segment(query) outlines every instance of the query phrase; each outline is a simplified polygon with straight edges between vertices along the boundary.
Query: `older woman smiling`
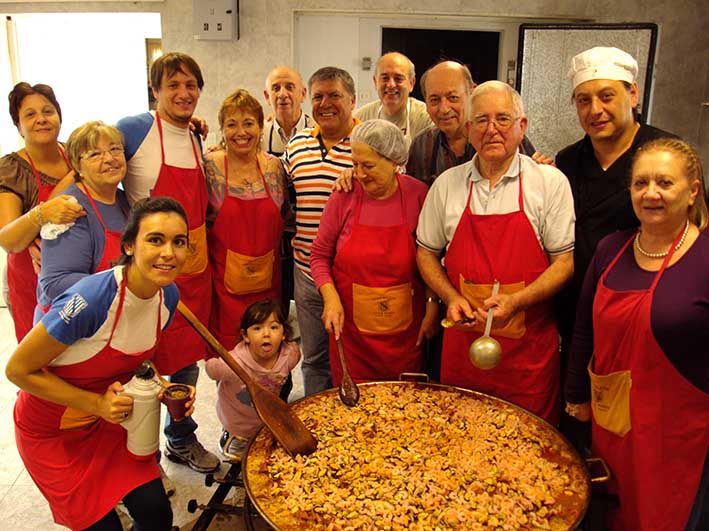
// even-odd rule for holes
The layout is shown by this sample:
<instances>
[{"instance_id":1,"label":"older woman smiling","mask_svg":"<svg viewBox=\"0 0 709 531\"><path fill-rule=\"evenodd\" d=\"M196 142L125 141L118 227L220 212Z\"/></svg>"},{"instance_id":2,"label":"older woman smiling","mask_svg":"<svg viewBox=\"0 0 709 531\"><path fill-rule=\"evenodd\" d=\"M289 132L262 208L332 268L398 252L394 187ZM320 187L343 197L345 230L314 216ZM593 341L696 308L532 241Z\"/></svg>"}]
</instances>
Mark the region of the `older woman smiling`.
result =
<instances>
[{"instance_id":1,"label":"older woman smiling","mask_svg":"<svg viewBox=\"0 0 709 531\"><path fill-rule=\"evenodd\" d=\"M73 226L53 240L44 240L42 250L42 266L39 278L38 301L39 311L34 315L37 321L44 313L53 299L83 277L109 268L120 255L120 235L125 225L129 209L125 195L118 187L126 172L126 162L124 154L123 137L119 130L100 121L91 121L74 130L67 141L67 151L71 163L78 175L77 182L65 190L64 194L74 197L87 213L86 217L78 219Z\"/></svg>"},{"instance_id":2,"label":"older woman smiling","mask_svg":"<svg viewBox=\"0 0 709 531\"><path fill-rule=\"evenodd\" d=\"M338 385L342 375L333 342L341 337L348 359L348 365L353 378L357 381L395 379L403 372L422 370L423 361L421 346L424 336L430 337L435 330L438 314L437 299L430 298L426 304L426 288L417 271L414 234L427 188L424 184L399 172L407 160L408 146L400 128L384 120L372 120L356 125L351 134L354 184L353 193L336 192L332 194L324 210L317 236L312 248L311 265L314 280L322 295L324 303L323 321L326 329L331 332L331 367L334 385Z\"/></svg>"},{"instance_id":3,"label":"older woman smiling","mask_svg":"<svg viewBox=\"0 0 709 531\"><path fill-rule=\"evenodd\" d=\"M647 143L638 152L633 163L630 190L633 209L640 222L640 229L611 234L600 242L588 269L578 309L566 388L567 412L581 420L592 420L593 453L605 459L614 473L608 489L619 497L620 507L611 514L610 527L613 531L662 531L707 529L709 509L709 465L707 458L709 443L709 358L706 354L709 341L709 234L706 230L707 211L702 184L701 166L697 154L684 141L664 138Z\"/></svg>"},{"instance_id":4,"label":"older woman smiling","mask_svg":"<svg viewBox=\"0 0 709 531\"><path fill-rule=\"evenodd\" d=\"M86 214L81 207L63 196L53 197L70 185L73 172L63 147L57 142L62 120L61 110L52 88L43 84L30 85L24 81L17 84L9 94L9 108L12 119L25 143L25 147L0 159L0 244L8 253L8 277L10 306L18 342L31 330L33 312L36 305L37 267L39 260L39 249L35 242L43 223L69 223Z\"/></svg>"}]
</instances>

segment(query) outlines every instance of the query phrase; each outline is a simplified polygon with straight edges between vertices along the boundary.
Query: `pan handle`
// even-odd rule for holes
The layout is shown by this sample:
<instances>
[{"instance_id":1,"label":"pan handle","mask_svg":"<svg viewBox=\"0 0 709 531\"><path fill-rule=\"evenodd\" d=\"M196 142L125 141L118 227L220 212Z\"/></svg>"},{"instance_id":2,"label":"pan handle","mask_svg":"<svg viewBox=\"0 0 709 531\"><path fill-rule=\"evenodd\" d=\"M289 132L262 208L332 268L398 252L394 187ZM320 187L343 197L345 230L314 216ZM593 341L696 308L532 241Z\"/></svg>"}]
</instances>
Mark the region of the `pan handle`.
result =
<instances>
[{"instance_id":1,"label":"pan handle","mask_svg":"<svg viewBox=\"0 0 709 531\"><path fill-rule=\"evenodd\" d=\"M416 373L404 372L399 375L399 381L419 382L428 383L429 379L428 375L424 373Z\"/></svg>"},{"instance_id":2,"label":"pan handle","mask_svg":"<svg viewBox=\"0 0 709 531\"><path fill-rule=\"evenodd\" d=\"M606 462L602 458L596 457L591 458L586 458L585 460L590 473L592 472L594 464L598 464L602 469L603 472L602 475L595 477L592 474L590 481L593 483L603 483L607 481L611 478L611 472Z\"/></svg>"}]
</instances>

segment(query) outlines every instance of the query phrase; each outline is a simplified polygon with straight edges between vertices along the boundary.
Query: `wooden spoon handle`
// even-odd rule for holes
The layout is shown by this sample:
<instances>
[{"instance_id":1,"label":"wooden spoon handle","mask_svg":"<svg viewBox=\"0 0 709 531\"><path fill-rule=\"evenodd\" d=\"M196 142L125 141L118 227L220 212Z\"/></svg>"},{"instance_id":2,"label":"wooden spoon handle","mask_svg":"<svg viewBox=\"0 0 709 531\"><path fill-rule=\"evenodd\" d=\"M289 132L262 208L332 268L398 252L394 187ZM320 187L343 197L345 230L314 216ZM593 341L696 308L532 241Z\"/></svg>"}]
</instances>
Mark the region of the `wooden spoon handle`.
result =
<instances>
[{"instance_id":1,"label":"wooden spoon handle","mask_svg":"<svg viewBox=\"0 0 709 531\"><path fill-rule=\"evenodd\" d=\"M251 397L255 410L263 422L271 431L275 438L291 456L311 454L317 447L317 441L299 417L292 411L288 405L272 392L256 382L252 378L232 357L228 352L189 309L180 301L178 305L178 309L193 328L217 353L245 384Z\"/></svg>"}]
</instances>

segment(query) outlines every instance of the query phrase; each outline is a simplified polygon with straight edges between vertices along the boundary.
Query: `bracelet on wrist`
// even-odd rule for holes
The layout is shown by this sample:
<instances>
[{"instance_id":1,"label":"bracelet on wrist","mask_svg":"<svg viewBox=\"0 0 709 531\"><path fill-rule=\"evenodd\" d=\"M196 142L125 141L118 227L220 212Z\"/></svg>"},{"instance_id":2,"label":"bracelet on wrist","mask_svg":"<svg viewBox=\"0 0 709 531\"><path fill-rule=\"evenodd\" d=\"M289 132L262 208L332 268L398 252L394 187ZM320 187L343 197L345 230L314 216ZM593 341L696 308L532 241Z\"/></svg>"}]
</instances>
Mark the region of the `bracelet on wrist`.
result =
<instances>
[{"instance_id":1,"label":"bracelet on wrist","mask_svg":"<svg viewBox=\"0 0 709 531\"><path fill-rule=\"evenodd\" d=\"M438 304L440 303L440 299L432 297L427 297L426 299L426 303L434 303Z\"/></svg>"}]
</instances>

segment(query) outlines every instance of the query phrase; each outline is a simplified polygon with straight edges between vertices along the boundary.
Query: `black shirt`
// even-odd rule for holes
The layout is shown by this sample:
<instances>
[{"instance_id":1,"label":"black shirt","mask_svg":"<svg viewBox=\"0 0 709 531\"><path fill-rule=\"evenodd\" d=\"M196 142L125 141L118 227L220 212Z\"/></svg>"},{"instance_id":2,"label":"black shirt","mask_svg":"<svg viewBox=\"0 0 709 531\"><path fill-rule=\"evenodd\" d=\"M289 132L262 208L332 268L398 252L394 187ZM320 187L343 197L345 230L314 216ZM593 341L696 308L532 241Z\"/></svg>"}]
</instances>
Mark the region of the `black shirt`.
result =
<instances>
[{"instance_id":1,"label":"black shirt","mask_svg":"<svg viewBox=\"0 0 709 531\"><path fill-rule=\"evenodd\" d=\"M599 241L606 236L614 232L639 226L639 222L634 213L631 203L628 182L633 157L639 148L646 143L656 138L667 137L677 138L675 135L648 125L641 124L630 147L607 170L603 170L596 158L591 140L587 135L579 141L566 147L557 154L556 165L568 178L574 199L574 204L576 217L574 259L574 275L571 283L558 297L559 310L558 314L560 330L563 336L569 337L572 331L577 301L582 287L585 274Z\"/></svg>"}]
</instances>

